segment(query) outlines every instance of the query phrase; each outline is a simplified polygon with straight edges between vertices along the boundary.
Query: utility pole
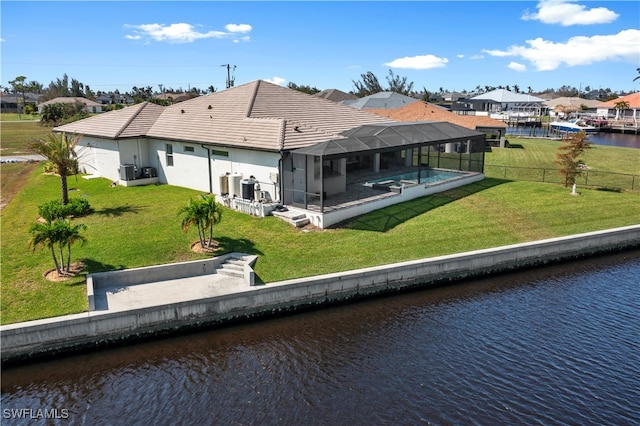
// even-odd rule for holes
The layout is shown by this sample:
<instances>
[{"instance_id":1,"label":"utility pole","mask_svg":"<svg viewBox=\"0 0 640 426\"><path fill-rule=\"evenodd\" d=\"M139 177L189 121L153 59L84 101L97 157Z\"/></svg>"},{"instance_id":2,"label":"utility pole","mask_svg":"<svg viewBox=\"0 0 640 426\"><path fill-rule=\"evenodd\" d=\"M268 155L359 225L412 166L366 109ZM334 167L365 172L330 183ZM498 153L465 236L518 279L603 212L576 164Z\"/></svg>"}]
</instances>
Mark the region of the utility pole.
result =
<instances>
[{"instance_id":1,"label":"utility pole","mask_svg":"<svg viewBox=\"0 0 640 426\"><path fill-rule=\"evenodd\" d=\"M228 89L234 86L234 82L235 78L231 75L231 71L235 71L236 67L235 65L225 64L224 64L220 66L222 67L226 67L227 69L227 73L226 88Z\"/></svg>"}]
</instances>

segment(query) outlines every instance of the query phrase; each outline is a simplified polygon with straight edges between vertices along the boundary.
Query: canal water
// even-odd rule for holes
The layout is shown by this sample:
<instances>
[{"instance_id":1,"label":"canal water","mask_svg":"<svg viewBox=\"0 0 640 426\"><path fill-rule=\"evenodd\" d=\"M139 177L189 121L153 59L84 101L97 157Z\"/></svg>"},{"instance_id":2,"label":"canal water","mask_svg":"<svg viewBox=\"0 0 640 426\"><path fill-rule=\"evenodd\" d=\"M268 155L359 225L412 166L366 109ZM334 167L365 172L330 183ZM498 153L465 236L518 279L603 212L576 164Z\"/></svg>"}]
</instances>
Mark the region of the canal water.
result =
<instances>
[{"instance_id":1,"label":"canal water","mask_svg":"<svg viewBox=\"0 0 640 426\"><path fill-rule=\"evenodd\" d=\"M640 148L640 135L629 133L618 133L600 132L598 133L588 135L588 140L595 145L600 145L615 146L633 148ZM532 129L508 127L507 132L507 138L510 136L528 136ZM544 136L545 129L536 129L536 136L540 137Z\"/></svg>"},{"instance_id":2,"label":"canal water","mask_svg":"<svg viewBox=\"0 0 640 426\"><path fill-rule=\"evenodd\" d=\"M2 424L171 425L515 425L637 425L640 415L640 249L374 299L247 324L209 330L3 370L1 386ZM36 417L54 417L46 422Z\"/></svg>"}]
</instances>

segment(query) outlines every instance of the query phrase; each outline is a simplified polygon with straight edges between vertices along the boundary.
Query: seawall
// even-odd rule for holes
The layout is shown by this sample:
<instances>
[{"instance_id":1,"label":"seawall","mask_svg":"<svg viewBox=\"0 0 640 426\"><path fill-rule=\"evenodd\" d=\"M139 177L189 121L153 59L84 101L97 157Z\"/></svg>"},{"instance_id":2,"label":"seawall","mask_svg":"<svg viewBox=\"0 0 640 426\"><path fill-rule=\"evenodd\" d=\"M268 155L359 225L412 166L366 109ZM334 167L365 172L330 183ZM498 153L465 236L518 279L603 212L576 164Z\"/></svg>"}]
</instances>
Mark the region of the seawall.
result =
<instances>
[{"instance_id":1,"label":"seawall","mask_svg":"<svg viewBox=\"0 0 640 426\"><path fill-rule=\"evenodd\" d=\"M525 243L336 273L277 282L259 286L247 286L238 292L211 297L156 306L113 312L97 311L0 326L2 363L21 362L81 350L211 325L230 323L235 321L262 318L283 313L413 288L423 288L464 279L640 247L640 225L625 227Z\"/></svg>"}]
</instances>

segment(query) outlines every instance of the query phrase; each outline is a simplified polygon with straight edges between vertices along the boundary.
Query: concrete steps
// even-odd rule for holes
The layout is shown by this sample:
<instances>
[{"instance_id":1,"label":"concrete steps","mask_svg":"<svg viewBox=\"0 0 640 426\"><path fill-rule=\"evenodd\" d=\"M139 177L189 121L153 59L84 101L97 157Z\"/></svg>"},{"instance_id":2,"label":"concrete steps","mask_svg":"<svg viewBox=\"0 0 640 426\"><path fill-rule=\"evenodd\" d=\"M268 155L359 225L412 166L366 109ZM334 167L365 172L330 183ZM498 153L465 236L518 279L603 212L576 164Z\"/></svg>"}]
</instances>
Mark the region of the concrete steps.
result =
<instances>
[{"instance_id":1,"label":"concrete steps","mask_svg":"<svg viewBox=\"0 0 640 426\"><path fill-rule=\"evenodd\" d=\"M292 211L272 211L272 215L280 218L299 228L304 226L310 223L310 219L306 217L305 213L296 212Z\"/></svg>"},{"instance_id":2,"label":"concrete steps","mask_svg":"<svg viewBox=\"0 0 640 426\"><path fill-rule=\"evenodd\" d=\"M244 278L244 266L246 262L242 259L228 259L217 268L215 272L219 274L239 278Z\"/></svg>"}]
</instances>

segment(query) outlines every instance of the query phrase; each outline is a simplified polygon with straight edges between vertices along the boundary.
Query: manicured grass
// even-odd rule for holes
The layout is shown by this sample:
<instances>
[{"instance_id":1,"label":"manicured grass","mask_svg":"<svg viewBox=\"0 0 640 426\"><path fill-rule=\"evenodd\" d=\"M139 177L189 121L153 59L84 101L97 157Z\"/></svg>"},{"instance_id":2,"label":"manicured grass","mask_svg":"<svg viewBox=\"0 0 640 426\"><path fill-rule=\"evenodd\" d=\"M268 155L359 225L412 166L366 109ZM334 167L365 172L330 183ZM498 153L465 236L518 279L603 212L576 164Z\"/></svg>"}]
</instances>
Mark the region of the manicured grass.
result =
<instances>
[{"instance_id":1,"label":"manicured grass","mask_svg":"<svg viewBox=\"0 0 640 426\"><path fill-rule=\"evenodd\" d=\"M44 138L52 132L52 127L41 126L38 121L28 121L12 122L2 121L1 125L0 140L1 149L0 154L3 156L15 155L34 154L27 149L27 145L34 140ZM4 113L0 115L4 116Z\"/></svg>"},{"instance_id":2,"label":"manicured grass","mask_svg":"<svg viewBox=\"0 0 640 426\"><path fill-rule=\"evenodd\" d=\"M402 261L640 223L640 194L633 192L621 193L582 189L579 196L571 196L568 189L558 185L529 182L512 182L489 178L479 183L382 209L356 219L338 229L304 232L274 217L260 219L224 209L222 221L215 230L215 237L221 244L222 252L238 251L259 255L255 268L259 279L266 283L280 280ZM89 216L73 220L87 224L87 245L74 247L72 261L84 261L87 273L204 258L188 249L197 238L194 229L187 235L180 230L177 210L198 192L166 185L139 187L112 187L106 179L70 178L71 197L86 197L95 211ZM28 246L28 229L37 217L37 207L44 202L59 197L59 178L42 174L39 170L31 176L22 190L2 212L1 270L1 320L3 324L85 311L87 307L84 276L61 283L48 282L43 277L44 272L54 266L48 251L31 252Z\"/></svg>"},{"instance_id":3,"label":"manicured grass","mask_svg":"<svg viewBox=\"0 0 640 426\"><path fill-rule=\"evenodd\" d=\"M511 148L495 148L485 156L485 175L489 177L514 180L523 180L543 182L561 183L563 178L557 173L558 166L554 163L558 149L563 143L558 141L539 139L510 138ZM640 149L630 148L594 145L591 149L585 152L582 157L588 168L575 180L579 186L587 186L640 191Z\"/></svg>"},{"instance_id":4,"label":"manicured grass","mask_svg":"<svg viewBox=\"0 0 640 426\"><path fill-rule=\"evenodd\" d=\"M553 140L517 138L508 137L512 148L493 148L491 152L486 154L485 159L486 164L500 166L558 169L554 163L555 157L562 142ZM635 174L640 174L640 149L597 145L592 145L592 149L585 152L582 158L590 169L607 172Z\"/></svg>"}]
</instances>

